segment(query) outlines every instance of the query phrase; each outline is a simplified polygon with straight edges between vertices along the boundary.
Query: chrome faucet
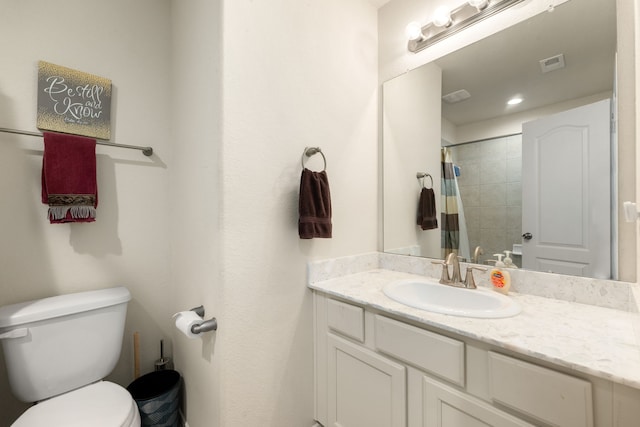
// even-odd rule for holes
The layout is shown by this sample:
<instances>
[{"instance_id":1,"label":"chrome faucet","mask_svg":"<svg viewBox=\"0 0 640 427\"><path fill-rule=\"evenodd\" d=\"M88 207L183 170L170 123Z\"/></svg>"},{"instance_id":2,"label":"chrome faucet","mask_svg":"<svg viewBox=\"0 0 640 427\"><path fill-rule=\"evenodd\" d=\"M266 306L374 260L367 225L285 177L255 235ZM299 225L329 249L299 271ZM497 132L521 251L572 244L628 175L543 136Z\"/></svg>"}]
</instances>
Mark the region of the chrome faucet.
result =
<instances>
[{"instance_id":1,"label":"chrome faucet","mask_svg":"<svg viewBox=\"0 0 640 427\"><path fill-rule=\"evenodd\" d=\"M460 266L458 258L456 253L450 252L447 257L444 264L448 271L448 266L452 264L453 270L450 279L451 284L456 284L461 283L461 277Z\"/></svg>"},{"instance_id":2,"label":"chrome faucet","mask_svg":"<svg viewBox=\"0 0 640 427\"><path fill-rule=\"evenodd\" d=\"M449 253L444 261L432 261L433 264L442 264L442 270L441 277L439 283L443 284L459 286L461 285L460 265L456 253L453 252ZM453 271L451 275L449 273L449 265L453 265Z\"/></svg>"},{"instance_id":3,"label":"chrome faucet","mask_svg":"<svg viewBox=\"0 0 640 427\"><path fill-rule=\"evenodd\" d=\"M442 264L442 271L439 283L451 286L468 288L469 289L477 289L472 273L473 269L484 271L488 269L481 267L467 266L464 282L462 281L459 261L456 253L452 252L449 253L444 261L433 261L434 264ZM449 275L449 266L452 265L452 273Z\"/></svg>"}]
</instances>

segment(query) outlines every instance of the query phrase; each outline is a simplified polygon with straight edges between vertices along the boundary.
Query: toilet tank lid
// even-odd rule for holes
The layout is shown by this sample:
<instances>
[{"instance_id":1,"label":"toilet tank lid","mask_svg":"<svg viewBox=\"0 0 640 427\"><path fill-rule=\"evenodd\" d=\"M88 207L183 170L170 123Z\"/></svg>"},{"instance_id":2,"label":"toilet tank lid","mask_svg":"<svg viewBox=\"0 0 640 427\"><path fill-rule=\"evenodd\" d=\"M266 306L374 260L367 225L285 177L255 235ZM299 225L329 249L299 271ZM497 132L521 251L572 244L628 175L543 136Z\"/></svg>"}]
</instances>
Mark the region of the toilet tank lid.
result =
<instances>
[{"instance_id":1,"label":"toilet tank lid","mask_svg":"<svg viewBox=\"0 0 640 427\"><path fill-rule=\"evenodd\" d=\"M132 298L130 293L126 287L116 287L112 288L61 295L4 306L0 307L0 329L18 326L33 322L101 308L128 302Z\"/></svg>"}]
</instances>

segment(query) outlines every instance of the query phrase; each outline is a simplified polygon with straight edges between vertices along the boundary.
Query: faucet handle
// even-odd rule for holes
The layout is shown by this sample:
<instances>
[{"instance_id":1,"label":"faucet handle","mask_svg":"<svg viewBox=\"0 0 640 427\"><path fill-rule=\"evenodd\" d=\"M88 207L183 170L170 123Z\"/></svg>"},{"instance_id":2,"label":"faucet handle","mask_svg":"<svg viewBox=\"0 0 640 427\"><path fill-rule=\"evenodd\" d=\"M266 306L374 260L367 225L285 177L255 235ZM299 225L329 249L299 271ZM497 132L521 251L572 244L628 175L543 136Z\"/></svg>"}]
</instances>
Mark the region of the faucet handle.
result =
<instances>
[{"instance_id":1,"label":"faucet handle","mask_svg":"<svg viewBox=\"0 0 640 427\"><path fill-rule=\"evenodd\" d=\"M441 276L439 283L443 284L447 284L451 282L451 280L449 274L448 265L446 261L431 261L432 264L437 264L442 265L442 269Z\"/></svg>"},{"instance_id":2,"label":"faucet handle","mask_svg":"<svg viewBox=\"0 0 640 427\"><path fill-rule=\"evenodd\" d=\"M471 289L475 289L477 288L473 275L473 271L474 269L482 271L487 271L487 268L474 266L467 266L466 271L464 283L465 288Z\"/></svg>"}]
</instances>

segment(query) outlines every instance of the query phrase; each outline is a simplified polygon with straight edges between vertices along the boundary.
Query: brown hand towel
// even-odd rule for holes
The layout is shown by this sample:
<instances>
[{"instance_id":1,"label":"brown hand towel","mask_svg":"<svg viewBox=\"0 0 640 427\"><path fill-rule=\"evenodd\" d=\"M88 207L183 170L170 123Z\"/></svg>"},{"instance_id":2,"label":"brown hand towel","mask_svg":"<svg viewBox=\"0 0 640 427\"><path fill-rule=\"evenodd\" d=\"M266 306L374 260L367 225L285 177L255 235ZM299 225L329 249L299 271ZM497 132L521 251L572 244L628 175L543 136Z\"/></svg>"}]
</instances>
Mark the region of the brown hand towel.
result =
<instances>
[{"instance_id":1,"label":"brown hand towel","mask_svg":"<svg viewBox=\"0 0 640 427\"><path fill-rule=\"evenodd\" d=\"M325 171L318 172L314 172L304 167L302 172L300 184L299 207L299 235L301 239L310 239L315 237L322 238L332 238L331 207L331 202L329 184L327 175Z\"/></svg>"},{"instance_id":2,"label":"brown hand towel","mask_svg":"<svg viewBox=\"0 0 640 427\"><path fill-rule=\"evenodd\" d=\"M422 188L420 195L418 206L417 225L420 225L422 230L429 230L438 228L436 207L435 202L435 195L432 188Z\"/></svg>"},{"instance_id":3,"label":"brown hand towel","mask_svg":"<svg viewBox=\"0 0 640 427\"><path fill-rule=\"evenodd\" d=\"M51 223L79 222L90 222L95 221L96 209L98 202L96 172L95 139L72 135L44 132L44 151L42 171L42 202L49 205L48 216Z\"/></svg>"}]
</instances>

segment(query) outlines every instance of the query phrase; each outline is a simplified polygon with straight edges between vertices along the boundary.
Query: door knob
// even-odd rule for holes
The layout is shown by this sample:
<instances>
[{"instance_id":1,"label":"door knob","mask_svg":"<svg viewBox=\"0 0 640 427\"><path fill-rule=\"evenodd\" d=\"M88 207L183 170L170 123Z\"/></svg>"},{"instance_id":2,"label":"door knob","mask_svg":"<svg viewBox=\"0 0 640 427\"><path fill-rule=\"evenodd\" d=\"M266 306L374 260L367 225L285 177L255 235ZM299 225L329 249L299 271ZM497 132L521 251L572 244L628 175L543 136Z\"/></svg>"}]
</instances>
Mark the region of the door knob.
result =
<instances>
[{"instance_id":1,"label":"door knob","mask_svg":"<svg viewBox=\"0 0 640 427\"><path fill-rule=\"evenodd\" d=\"M531 237L533 237L531 233L527 232L523 234L522 233L522 238L526 240L529 240L533 238Z\"/></svg>"}]
</instances>

